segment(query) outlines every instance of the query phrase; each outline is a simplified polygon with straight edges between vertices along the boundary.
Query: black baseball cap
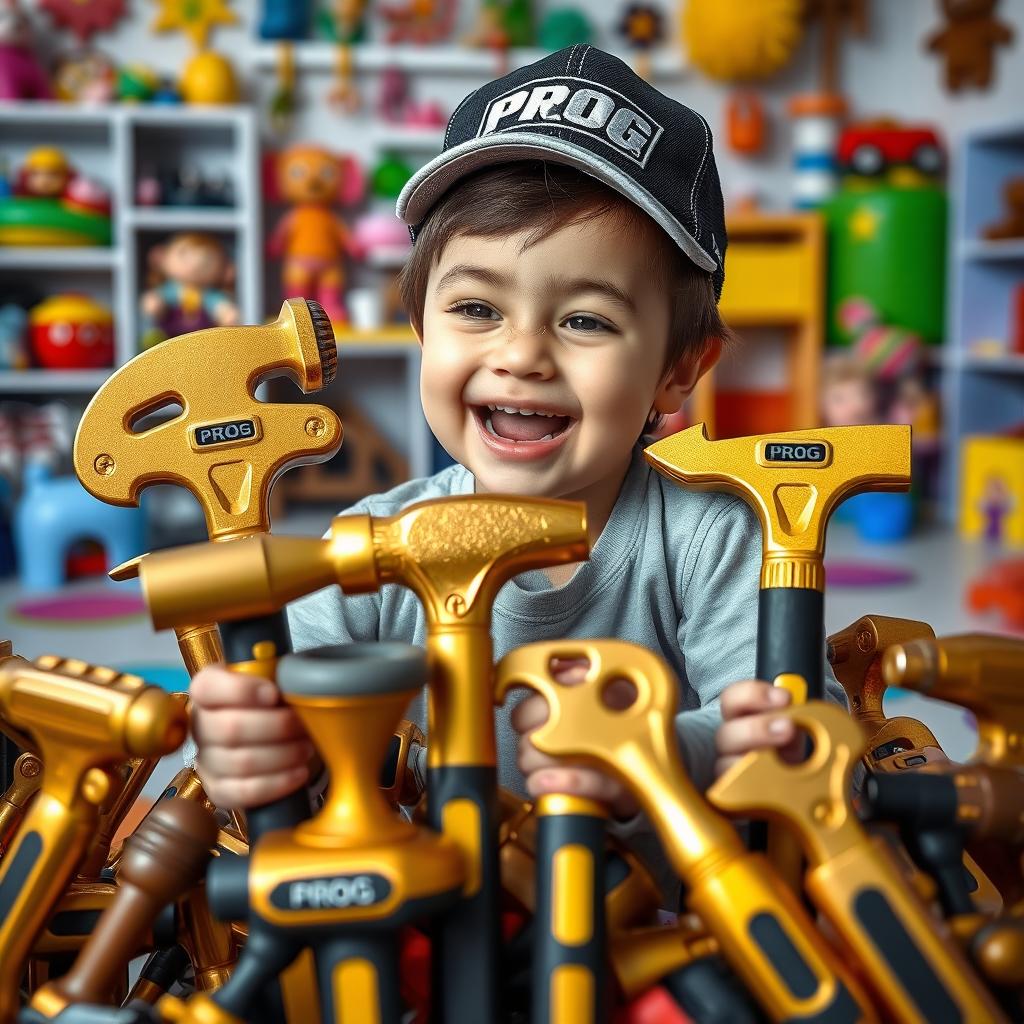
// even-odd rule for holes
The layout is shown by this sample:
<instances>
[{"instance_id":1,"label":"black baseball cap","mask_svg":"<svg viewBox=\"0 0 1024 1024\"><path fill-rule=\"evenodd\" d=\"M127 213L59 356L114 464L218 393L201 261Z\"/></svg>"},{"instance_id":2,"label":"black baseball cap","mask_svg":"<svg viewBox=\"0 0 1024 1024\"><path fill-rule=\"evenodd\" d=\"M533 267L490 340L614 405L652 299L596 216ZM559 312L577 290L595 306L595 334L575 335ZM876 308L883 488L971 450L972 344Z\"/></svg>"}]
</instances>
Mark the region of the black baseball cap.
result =
<instances>
[{"instance_id":1,"label":"black baseball cap","mask_svg":"<svg viewBox=\"0 0 1024 1024\"><path fill-rule=\"evenodd\" d=\"M397 201L397 214L410 228L413 239L438 199L463 177L483 167L518 160L544 160L573 166L607 184L633 202L663 228L695 265L711 274L717 298L723 285L726 236L723 202L709 126L701 115L658 91L617 57L587 44L562 49L477 89L462 101L449 120L441 154L416 172L403 189Z\"/></svg>"}]
</instances>

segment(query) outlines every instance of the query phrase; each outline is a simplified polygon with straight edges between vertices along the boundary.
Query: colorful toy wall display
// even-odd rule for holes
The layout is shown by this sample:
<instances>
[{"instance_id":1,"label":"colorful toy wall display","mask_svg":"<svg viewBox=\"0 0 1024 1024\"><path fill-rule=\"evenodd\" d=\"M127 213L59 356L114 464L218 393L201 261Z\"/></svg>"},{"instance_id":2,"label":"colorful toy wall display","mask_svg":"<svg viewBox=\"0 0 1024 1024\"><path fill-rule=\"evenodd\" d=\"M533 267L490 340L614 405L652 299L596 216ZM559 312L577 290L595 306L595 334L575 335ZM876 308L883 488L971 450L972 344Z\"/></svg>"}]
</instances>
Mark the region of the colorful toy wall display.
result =
<instances>
[{"instance_id":1,"label":"colorful toy wall display","mask_svg":"<svg viewBox=\"0 0 1024 1024\"><path fill-rule=\"evenodd\" d=\"M975 436L964 439L962 446L959 529L964 538L1009 546L1024 546L1024 437Z\"/></svg>"}]
</instances>

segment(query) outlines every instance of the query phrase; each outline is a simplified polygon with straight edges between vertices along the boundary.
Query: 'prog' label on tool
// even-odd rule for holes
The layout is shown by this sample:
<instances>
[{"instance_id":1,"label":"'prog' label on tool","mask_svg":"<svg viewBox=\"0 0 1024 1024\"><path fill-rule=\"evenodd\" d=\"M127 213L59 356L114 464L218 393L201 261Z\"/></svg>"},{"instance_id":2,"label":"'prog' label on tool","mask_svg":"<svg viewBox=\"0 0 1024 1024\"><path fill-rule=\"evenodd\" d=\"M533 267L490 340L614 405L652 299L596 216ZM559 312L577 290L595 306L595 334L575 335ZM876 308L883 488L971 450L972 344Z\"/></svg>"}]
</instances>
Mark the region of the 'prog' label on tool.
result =
<instances>
[{"instance_id":1,"label":"'prog' label on tool","mask_svg":"<svg viewBox=\"0 0 1024 1024\"><path fill-rule=\"evenodd\" d=\"M765 464L793 464L819 466L826 465L830 459L830 446L825 442L807 441L803 442L767 441L763 443L761 461Z\"/></svg>"},{"instance_id":2,"label":"'prog' label on tool","mask_svg":"<svg viewBox=\"0 0 1024 1024\"><path fill-rule=\"evenodd\" d=\"M243 442L256 440L259 434L257 422L251 418L234 420L196 426L193 431L194 446L198 449L207 448L224 444Z\"/></svg>"},{"instance_id":3,"label":"'prog' label on tool","mask_svg":"<svg viewBox=\"0 0 1024 1024\"><path fill-rule=\"evenodd\" d=\"M382 902L390 894L391 886L387 879L376 873L353 874L288 881L276 886L270 897L271 904L281 910L301 911L312 910L330 910L369 906Z\"/></svg>"}]
</instances>

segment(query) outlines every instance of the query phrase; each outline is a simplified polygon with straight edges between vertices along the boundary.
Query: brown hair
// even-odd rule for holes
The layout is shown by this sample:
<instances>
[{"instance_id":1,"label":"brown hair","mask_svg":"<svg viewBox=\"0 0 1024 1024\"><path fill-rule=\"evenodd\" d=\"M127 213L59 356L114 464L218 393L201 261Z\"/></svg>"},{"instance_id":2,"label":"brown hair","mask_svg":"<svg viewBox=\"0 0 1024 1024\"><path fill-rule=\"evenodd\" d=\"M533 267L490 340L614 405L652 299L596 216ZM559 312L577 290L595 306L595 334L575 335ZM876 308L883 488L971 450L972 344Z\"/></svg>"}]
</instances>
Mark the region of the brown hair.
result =
<instances>
[{"instance_id":1,"label":"brown hair","mask_svg":"<svg viewBox=\"0 0 1024 1024\"><path fill-rule=\"evenodd\" d=\"M670 306L669 336L662 373L667 373L684 355L701 356L709 339L732 340L732 334L719 315L711 275L694 265L670 238L645 212L607 185L573 167L540 161L521 161L502 166L486 168L462 179L439 200L418 232L415 244L399 278L401 300L414 326L421 334L428 278L449 242L456 237L498 237L529 230L523 251L561 229L605 214L614 218L616 231L627 238L643 235L651 240L649 273L661 277ZM656 416L645 428L645 433L656 427L661 418Z\"/></svg>"}]
</instances>

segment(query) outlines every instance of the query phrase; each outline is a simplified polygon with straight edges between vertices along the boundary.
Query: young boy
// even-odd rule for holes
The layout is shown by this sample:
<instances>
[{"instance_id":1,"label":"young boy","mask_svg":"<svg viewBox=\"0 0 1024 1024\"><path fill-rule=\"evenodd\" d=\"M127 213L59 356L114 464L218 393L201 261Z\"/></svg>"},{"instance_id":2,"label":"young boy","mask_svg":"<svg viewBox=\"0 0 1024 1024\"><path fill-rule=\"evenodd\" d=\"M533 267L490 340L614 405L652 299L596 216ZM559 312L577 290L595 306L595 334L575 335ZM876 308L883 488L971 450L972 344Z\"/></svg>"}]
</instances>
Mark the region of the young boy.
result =
<instances>
[{"instance_id":1,"label":"young boy","mask_svg":"<svg viewBox=\"0 0 1024 1024\"><path fill-rule=\"evenodd\" d=\"M680 741L691 775L700 787L744 751L763 745L786 746L794 739L791 724L770 714L789 701L786 693L753 680L761 531L747 505L729 496L685 491L647 468L639 439L663 415L676 412L729 337L716 308L724 278L725 224L708 125L698 114L661 94L616 58L590 46L575 46L494 81L465 98L450 121L442 154L413 176L398 200L398 214L411 228L415 243L402 279L403 297L422 348L421 395L427 422L458 465L361 501L348 511L387 516L419 500L457 494L494 492L585 501L592 556L583 564L521 574L501 589L493 609L494 658L521 644L542 639L617 637L656 649L677 673L681 688ZM192 684L200 774L214 802L238 807L265 803L306 783L310 747L296 719L267 683L212 667L198 674ZM373 595L344 596L334 587L294 603L288 613L295 649L354 640L425 641L422 609L410 590L389 584ZM551 763L532 747L527 736L547 715L542 697L496 710L500 784L522 793L572 792L606 801L620 821L633 818L638 806L623 786L593 770ZM559 672L570 681L582 667L567 663ZM831 695L843 699L829 673Z\"/></svg>"}]
</instances>

